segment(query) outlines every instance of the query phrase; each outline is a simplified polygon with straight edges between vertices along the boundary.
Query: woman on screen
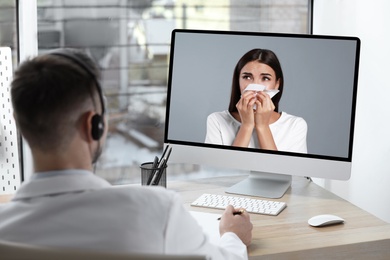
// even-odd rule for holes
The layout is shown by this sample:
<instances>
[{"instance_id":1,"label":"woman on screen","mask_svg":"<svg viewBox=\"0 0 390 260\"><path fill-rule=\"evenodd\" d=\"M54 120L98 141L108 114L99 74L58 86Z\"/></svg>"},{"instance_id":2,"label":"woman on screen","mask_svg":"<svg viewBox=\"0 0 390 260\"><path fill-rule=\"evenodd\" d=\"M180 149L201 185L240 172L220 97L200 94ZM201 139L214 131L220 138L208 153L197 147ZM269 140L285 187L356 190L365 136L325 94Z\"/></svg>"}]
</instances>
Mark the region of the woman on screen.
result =
<instances>
[{"instance_id":1,"label":"woman on screen","mask_svg":"<svg viewBox=\"0 0 390 260\"><path fill-rule=\"evenodd\" d=\"M235 67L233 75L231 95L229 109L221 112L215 112L208 116L207 123L206 143L273 150L307 153L306 137L307 135L307 125L304 119L296 116L290 115L285 112L279 112L279 104L283 91L284 81L283 74L280 63L274 52L266 49L253 49L242 56Z\"/></svg>"}]
</instances>

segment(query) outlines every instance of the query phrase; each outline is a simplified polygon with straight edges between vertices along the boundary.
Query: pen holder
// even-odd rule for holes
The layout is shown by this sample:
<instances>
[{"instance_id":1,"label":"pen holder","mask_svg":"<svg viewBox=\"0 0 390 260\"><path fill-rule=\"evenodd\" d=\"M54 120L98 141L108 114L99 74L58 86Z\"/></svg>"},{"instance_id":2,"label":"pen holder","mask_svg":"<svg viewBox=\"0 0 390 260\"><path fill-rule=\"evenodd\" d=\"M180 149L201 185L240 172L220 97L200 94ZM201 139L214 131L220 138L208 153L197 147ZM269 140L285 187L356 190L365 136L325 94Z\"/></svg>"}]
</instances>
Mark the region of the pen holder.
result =
<instances>
[{"instance_id":1,"label":"pen holder","mask_svg":"<svg viewBox=\"0 0 390 260\"><path fill-rule=\"evenodd\" d=\"M158 186L166 187L166 170L167 166L166 164L163 168L153 167L153 162L148 162L141 164L140 169L141 167L141 184L144 185L155 185L153 184L156 180L156 178L159 178L157 185Z\"/></svg>"}]
</instances>

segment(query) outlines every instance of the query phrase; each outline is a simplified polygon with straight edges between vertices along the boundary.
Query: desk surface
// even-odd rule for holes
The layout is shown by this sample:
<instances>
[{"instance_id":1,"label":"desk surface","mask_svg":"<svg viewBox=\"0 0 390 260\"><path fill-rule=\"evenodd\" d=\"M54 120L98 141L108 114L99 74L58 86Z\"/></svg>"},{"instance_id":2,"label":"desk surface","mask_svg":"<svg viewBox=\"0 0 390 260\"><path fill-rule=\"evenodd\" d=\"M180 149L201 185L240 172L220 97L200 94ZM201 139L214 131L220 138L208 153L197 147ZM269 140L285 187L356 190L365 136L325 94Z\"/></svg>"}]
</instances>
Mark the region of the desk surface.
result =
<instances>
[{"instance_id":1,"label":"desk surface","mask_svg":"<svg viewBox=\"0 0 390 260\"><path fill-rule=\"evenodd\" d=\"M363 259L388 259L390 254L390 225L313 183L303 178L293 178L292 186L282 198L275 200L287 202L287 207L277 216L271 216L251 214L251 219L254 226L252 243L248 248L250 259ZM215 213L221 213L221 210L191 207L190 203L203 193L225 194L224 190L247 176L237 176L219 177L185 181L174 181L168 183L168 188L179 192L183 199L188 210ZM311 217L319 214L334 214L346 219L345 224L318 228L309 227L307 220ZM10 195L0 195L0 203L10 200Z\"/></svg>"},{"instance_id":2,"label":"desk surface","mask_svg":"<svg viewBox=\"0 0 390 260\"><path fill-rule=\"evenodd\" d=\"M390 225L308 180L304 178L294 177L292 186L282 198L275 200L287 202L287 207L277 216L271 216L251 214L251 219L254 226L252 244L248 247L250 259L342 259L388 259L390 252ZM177 191L182 195L186 208L192 211L199 211L213 213L221 213L220 210L193 207L189 206L197 197L204 193L225 194L225 189L245 178L245 176L229 176L168 183L168 188ZM308 219L318 214L332 214L337 215L345 219L345 224L318 228L311 227L307 223Z\"/></svg>"}]
</instances>

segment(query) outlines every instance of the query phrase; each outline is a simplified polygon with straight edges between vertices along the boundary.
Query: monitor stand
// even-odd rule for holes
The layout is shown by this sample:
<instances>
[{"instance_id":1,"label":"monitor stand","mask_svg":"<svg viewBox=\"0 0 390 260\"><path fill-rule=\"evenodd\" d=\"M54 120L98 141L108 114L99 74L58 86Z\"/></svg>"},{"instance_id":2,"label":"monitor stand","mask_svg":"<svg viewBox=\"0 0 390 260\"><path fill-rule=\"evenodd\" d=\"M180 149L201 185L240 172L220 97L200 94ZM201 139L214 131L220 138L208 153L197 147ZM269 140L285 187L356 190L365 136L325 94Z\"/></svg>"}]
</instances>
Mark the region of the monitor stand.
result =
<instances>
[{"instance_id":1,"label":"monitor stand","mask_svg":"<svg viewBox=\"0 0 390 260\"><path fill-rule=\"evenodd\" d=\"M260 172L251 171L249 177L227 189L226 192L229 193L245 195L262 197L269 198L281 198L285 193L291 185L292 177L291 175L275 174Z\"/></svg>"}]
</instances>

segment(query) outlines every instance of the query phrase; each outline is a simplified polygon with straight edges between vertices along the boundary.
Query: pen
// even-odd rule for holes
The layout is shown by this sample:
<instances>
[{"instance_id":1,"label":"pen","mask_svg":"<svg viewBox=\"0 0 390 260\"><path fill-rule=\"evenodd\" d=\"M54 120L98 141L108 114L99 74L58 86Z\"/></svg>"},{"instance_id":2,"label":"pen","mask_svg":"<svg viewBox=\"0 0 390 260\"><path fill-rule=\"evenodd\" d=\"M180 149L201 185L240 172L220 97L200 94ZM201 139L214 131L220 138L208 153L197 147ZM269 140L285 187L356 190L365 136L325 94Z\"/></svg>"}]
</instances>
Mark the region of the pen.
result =
<instances>
[{"instance_id":1,"label":"pen","mask_svg":"<svg viewBox=\"0 0 390 260\"><path fill-rule=\"evenodd\" d=\"M243 209L238 210L240 211L233 212L233 215L240 215L246 211ZM216 220L221 220L221 217L220 217Z\"/></svg>"},{"instance_id":2,"label":"pen","mask_svg":"<svg viewBox=\"0 0 390 260\"><path fill-rule=\"evenodd\" d=\"M170 148L166 157L162 159L160 165L159 164L159 169L158 173L155 174L157 175L155 179L153 180L152 185L158 185L159 182L166 167L166 165L172 150L172 148Z\"/></svg>"},{"instance_id":3,"label":"pen","mask_svg":"<svg viewBox=\"0 0 390 260\"><path fill-rule=\"evenodd\" d=\"M155 174L156 170L156 169L158 165L159 158L156 155L152 166L153 171L152 169L152 171L148 178L147 183L147 185L151 185L150 184Z\"/></svg>"},{"instance_id":4,"label":"pen","mask_svg":"<svg viewBox=\"0 0 390 260\"><path fill-rule=\"evenodd\" d=\"M160 180L162 173L164 169L165 158L162 158L159 163L157 172L155 173L153 178L151 182L151 185L157 185L159 180Z\"/></svg>"},{"instance_id":5,"label":"pen","mask_svg":"<svg viewBox=\"0 0 390 260\"><path fill-rule=\"evenodd\" d=\"M169 145L169 143L165 148L159 160L157 156L156 156L152 166L153 170L148 179L147 184L148 185L155 185L159 182L156 182L157 178L161 168L163 165L163 160L166 153L168 149Z\"/></svg>"},{"instance_id":6,"label":"pen","mask_svg":"<svg viewBox=\"0 0 390 260\"><path fill-rule=\"evenodd\" d=\"M160 160L162 160L164 157L169 147L169 143L165 148L162 155L161 156ZM159 163L160 165L160 162Z\"/></svg>"}]
</instances>

